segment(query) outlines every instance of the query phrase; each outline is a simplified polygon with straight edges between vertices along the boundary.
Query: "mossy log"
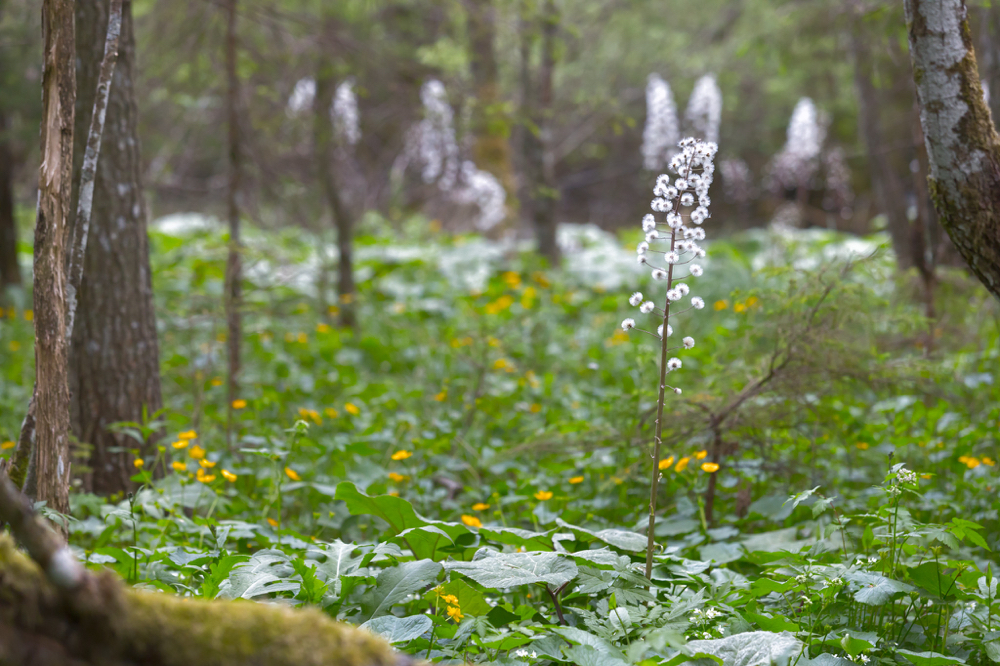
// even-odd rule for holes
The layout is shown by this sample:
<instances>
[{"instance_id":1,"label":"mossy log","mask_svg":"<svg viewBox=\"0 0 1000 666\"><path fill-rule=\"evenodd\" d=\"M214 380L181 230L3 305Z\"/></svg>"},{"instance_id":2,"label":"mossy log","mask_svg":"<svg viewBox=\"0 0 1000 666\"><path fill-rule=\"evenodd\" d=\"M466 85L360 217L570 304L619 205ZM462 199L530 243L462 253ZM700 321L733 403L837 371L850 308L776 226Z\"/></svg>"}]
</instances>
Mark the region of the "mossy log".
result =
<instances>
[{"instance_id":1,"label":"mossy log","mask_svg":"<svg viewBox=\"0 0 1000 666\"><path fill-rule=\"evenodd\" d=\"M193 600L128 588L113 572L88 575L87 590L68 595L53 585L37 564L19 552L10 537L0 534L0 666L129 666L138 665L173 666L405 666L417 663L394 650L384 641L361 629L338 623L314 609L298 610L254 602Z\"/></svg>"}]
</instances>

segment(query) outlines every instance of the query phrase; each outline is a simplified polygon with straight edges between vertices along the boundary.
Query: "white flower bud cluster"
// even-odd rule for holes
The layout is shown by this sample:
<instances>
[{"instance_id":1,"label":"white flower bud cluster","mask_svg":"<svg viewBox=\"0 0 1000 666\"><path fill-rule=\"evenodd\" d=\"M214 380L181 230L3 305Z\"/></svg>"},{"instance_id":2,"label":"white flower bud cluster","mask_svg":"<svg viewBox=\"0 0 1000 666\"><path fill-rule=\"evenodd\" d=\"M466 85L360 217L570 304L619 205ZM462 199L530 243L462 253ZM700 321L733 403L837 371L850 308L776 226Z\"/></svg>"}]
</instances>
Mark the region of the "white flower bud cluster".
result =
<instances>
[{"instance_id":1,"label":"white flower bud cluster","mask_svg":"<svg viewBox=\"0 0 1000 666\"><path fill-rule=\"evenodd\" d=\"M825 123L821 122L820 114L812 99L804 97L798 101L789 122L785 147L774 158L771 164L768 178L771 189L777 191L807 187L819 168L819 158L826 135Z\"/></svg>"},{"instance_id":2,"label":"white flower bud cluster","mask_svg":"<svg viewBox=\"0 0 1000 666\"><path fill-rule=\"evenodd\" d=\"M676 107L670 85L655 73L649 75L646 91L647 117L643 135L642 151L644 167L651 172L664 168L676 150L676 145L680 137Z\"/></svg>"},{"instance_id":3,"label":"white flower bud cluster","mask_svg":"<svg viewBox=\"0 0 1000 666\"><path fill-rule=\"evenodd\" d=\"M700 78L696 83L689 100L685 115L688 128L695 136L709 143L718 143L722 106L722 95L714 75L708 74Z\"/></svg>"},{"instance_id":4,"label":"white flower bud cluster","mask_svg":"<svg viewBox=\"0 0 1000 666\"><path fill-rule=\"evenodd\" d=\"M645 215L641 224L646 237L636 248L638 263L649 266L654 280L667 282L663 309L658 309L654 301L645 299L641 292L635 292L628 299L630 306L639 308L640 314L654 314L664 322L656 328L656 336L664 341L664 327L668 339L674 331L666 322L671 315L676 316L681 313L671 311L671 306L676 308L690 293L689 280L704 275L704 267L692 262L705 256L705 250L697 244L705 239L705 231L702 225L709 216L710 199L709 192L715 173L714 160L719 147L713 142L687 138L678 143L679 151L671 158L669 166L676 176L671 183L670 175L662 174L657 178L651 208L655 213ZM666 362L665 371L679 371L683 362L674 356ZM705 307L704 299L692 295L688 309L700 310ZM623 330L628 331L636 328L635 319L627 318L622 323ZM681 348L690 349L696 345L693 337L683 337ZM660 260L650 255L662 255L662 267L656 265ZM663 213L662 221L658 221L656 213ZM680 393L680 389L668 387L676 393ZM665 227L661 232L657 227Z\"/></svg>"},{"instance_id":5,"label":"white flower bud cluster","mask_svg":"<svg viewBox=\"0 0 1000 666\"><path fill-rule=\"evenodd\" d=\"M330 111L335 136L339 144L353 146L357 144L361 136L357 99L353 89L353 81L344 81L337 87Z\"/></svg>"}]
</instances>

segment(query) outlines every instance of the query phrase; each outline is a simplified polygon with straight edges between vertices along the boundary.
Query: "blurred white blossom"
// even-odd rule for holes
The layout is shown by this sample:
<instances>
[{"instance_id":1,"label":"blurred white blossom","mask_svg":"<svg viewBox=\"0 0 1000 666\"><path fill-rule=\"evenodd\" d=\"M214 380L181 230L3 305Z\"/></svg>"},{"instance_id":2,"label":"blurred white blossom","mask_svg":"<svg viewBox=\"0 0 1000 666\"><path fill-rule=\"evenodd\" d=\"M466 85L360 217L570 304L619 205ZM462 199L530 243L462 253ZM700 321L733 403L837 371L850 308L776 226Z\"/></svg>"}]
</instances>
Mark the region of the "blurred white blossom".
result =
<instances>
[{"instance_id":1,"label":"blurred white blossom","mask_svg":"<svg viewBox=\"0 0 1000 666\"><path fill-rule=\"evenodd\" d=\"M701 77L696 83L688 103L685 116L689 129L696 137L712 143L718 143L722 106L722 95L714 75L709 74Z\"/></svg>"},{"instance_id":2,"label":"blurred white blossom","mask_svg":"<svg viewBox=\"0 0 1000 666\"><path fill-rule=\"evenodd\" d=\"M344 81L337 87L330 111L335 136L339 144L353 146L357 144L361 135L359 123L359 115L357 101L353 88L353 81Z\"/></svg>"},{"instance_id":3,"label":"blurred white blossom","mask_svg":"<svg viewBox=\"0 0 1000 666\"><path fill-rule=\"evenodd\" d=\"M647 117L643 135L642 151L644 168L653 171L664 168L676 150L676 144L680 137L676 106L670 86L656 73L649 75L646 90Z\"/></svg>"}]
</instances>

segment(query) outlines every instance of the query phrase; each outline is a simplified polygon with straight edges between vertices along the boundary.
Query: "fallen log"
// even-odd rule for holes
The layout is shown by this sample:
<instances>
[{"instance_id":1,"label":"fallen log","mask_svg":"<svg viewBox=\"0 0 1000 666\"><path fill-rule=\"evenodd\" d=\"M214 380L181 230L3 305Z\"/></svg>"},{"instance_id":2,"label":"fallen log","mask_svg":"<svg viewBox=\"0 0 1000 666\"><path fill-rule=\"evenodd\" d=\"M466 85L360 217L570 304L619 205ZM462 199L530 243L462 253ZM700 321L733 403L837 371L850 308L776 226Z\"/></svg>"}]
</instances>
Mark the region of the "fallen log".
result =
<instances>
[{"instance_id":1,"label":"fallen log","mask_svg":"<svg viewBox=\"0 0 1000 666\"><path fill-rule=\"evenodd\" d=\"M393 650L385 641L363 630L334 621L316 609L293 609L255 602L195 600L130 588L111 571L93 572L82 567L4 474L0 473L0 514L32 557L20 553L11 537L0 533L0 666L414 666L417 662Z\"/></svg>"}]
</instances>

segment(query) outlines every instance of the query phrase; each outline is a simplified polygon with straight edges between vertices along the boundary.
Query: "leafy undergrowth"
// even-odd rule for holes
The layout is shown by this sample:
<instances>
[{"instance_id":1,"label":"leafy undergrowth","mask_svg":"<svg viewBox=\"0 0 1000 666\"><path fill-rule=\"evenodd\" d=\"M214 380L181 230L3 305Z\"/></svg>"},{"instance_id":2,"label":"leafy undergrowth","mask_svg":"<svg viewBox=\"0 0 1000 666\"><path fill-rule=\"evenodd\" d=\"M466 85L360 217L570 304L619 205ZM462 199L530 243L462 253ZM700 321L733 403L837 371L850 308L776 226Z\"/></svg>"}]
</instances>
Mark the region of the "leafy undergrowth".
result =
<instances>
[{"instance_id":1,"label":"leafy undergrowth","mask_svg":"<svg viewBox=\"0 0 1000 666\"><path fill-rule=\"evenodd\" d=\"M359 333L339 330L318 295L317 241L297 233L251 233L248 239L243 391L236 405L234 442L227 447L221 292L226 244L213 224L162 224L152 233L166 409L146 423L119 426L136 441L162 427L158 455L135 462L141 490L127 498L74 494L70 540L89 564L113 568L135 585L182 595L318 605L333 617L382 633L402 651L436 660L507 664L674 664L701 659L723 664L985 664L1000 661L1000 611L993 551L1000 543L998 509L998 307L983 291L958 273L941 276L936 324L923 320L911 284L893 277L892 262L876 243L816 232L761 232L711 244L699 293L710 306L681 325L698 340L678 376L685 392L668 403L653 582L642 577L658 344L617 330L630 292L648 286L625 241L590 228L562 229L566 267L547 271L520 248L466 236L441 238L418 219L397 230L372 217L359 247ZM0 326L0 442L13 439L31 382L30 324L16 307Z\"/></svg>"}]
</instances>

